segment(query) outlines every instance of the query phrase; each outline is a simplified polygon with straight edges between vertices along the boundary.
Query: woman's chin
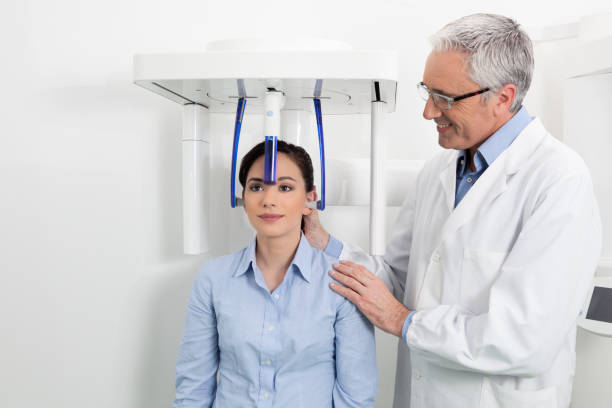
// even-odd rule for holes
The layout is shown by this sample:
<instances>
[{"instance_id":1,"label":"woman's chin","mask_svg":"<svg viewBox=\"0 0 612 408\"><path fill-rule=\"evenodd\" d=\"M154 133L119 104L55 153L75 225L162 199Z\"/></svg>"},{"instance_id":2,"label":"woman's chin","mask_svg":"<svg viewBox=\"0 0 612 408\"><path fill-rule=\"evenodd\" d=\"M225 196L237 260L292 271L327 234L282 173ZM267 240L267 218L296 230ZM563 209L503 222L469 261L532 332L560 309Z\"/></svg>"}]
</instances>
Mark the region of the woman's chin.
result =
<instances>
[{"instance_id":1,"label":"woman's chin","mask_svg":"<svg viewBox=\"0 0 612 408\"><path fill-rule=\"evenodd\" d=\"M289 238L296 235L301 234L301 229L299 225L297 228L287 228L286 226L276 225L265 225L263 226L257 226L255 229L258 237L265 239L272 239Z\"/></svg>"}]
</instances>

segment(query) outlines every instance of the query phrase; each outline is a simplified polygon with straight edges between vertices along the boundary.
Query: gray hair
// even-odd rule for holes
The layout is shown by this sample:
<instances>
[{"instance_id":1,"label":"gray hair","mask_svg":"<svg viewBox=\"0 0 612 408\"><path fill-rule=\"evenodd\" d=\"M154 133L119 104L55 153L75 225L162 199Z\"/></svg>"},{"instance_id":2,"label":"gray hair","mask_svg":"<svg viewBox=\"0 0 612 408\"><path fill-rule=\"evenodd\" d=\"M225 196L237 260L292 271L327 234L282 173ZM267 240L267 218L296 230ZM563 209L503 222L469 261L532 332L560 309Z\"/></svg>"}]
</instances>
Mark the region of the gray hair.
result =
<instances>
[{"instance_id":1,"label":"gray hair","mask_svg":"<svg viewBox=\"0 0 612 408\"><path fill-rule=\"evenodd\" d=\"M458 51L465 54L469 77L483 88L488 88L496 93L504 84L514 84L517 90L514 100L510 108L511 113L518 111L530 86L534 65L533 48L532 43L528 36L514 20L504 16L480 13L463 17L448 24L430 38L434 52ZM490 94L486 92L483 96L485 103Z\"/></svg>"}]
</instances>

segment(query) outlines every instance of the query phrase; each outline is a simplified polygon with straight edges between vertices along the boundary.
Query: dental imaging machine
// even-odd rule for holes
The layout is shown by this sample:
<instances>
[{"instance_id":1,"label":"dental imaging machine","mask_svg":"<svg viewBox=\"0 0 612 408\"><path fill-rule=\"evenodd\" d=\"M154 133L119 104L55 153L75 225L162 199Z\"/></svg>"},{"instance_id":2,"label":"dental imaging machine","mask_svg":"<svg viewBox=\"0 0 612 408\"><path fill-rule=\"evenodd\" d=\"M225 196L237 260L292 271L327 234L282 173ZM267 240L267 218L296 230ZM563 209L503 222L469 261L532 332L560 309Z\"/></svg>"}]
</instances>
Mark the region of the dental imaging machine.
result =
<instances>
[{"instance_id":1,"label":"dental imaging machine","mask_svg":"<svg viewBox=\"0 0 612 408\"><path fill-rule=\"evenodd\" d=\"M578 325L589 332L606 337L612 337L612 277L606 276L595 277L593 285L582 309L578 321Z\"/></svg>"},{"instance_id":2,"label":"dental imaging machine","mask_svg":"<svg viewBox=\"0 0 612 408\"><path fill-rule=\"evenodd\" d=\"M396 52L354 50L344 44L329 41L300 39L292 41L232 40L210 43L205 52L189 54L160 54L138 55L134 56L134 83L183 105L183 226L184 252L190 254L207 253L209 244L208 217L211 199L221 199L208 196L213 149L211 145L233 135L211 133L210 114L226 114L235 116L231 159L230 193L228 204L233 208L242 204L236 193L236 172L240 137L245 112L263 114L263 138L265 142L265 183L274 183L276 179L276 148L278 138L299 145L303 127L313 126L317 128L320 168L320 200L310 205L320 210L335 204L326 188L326 164L324 138L324 115L371 114L370 177L370 253L383 254L386 196L383 176L384 168L382 145L384 113L395 111L398 68Z\"/></svg>"}]
</instances>

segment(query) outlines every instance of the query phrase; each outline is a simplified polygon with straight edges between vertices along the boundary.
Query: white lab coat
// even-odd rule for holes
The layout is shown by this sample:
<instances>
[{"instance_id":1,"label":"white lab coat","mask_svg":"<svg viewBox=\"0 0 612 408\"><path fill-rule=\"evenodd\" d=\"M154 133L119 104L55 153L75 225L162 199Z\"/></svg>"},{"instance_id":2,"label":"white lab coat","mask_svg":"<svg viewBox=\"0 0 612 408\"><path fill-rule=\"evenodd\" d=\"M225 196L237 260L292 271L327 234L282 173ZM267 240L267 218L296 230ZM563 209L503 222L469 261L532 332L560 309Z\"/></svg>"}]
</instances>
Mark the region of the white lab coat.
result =
<instances>
[{"instance_id":1,"label":"white lab coat","mask_svg":"<svg viewBox=\"0 0 612 408\"><path fill-rule=\"evenodd\" d=\"M394 293L409 309L417 311L407 332L407 340L399 342L394 407L399 408L474 408L567 408L570 403L575 363L576 319L591 284L601 248L601 223L589 173L581 158L547 132L536 117L481 176L459 204L454 208L457 150L445 150L426 163L400 213L384 257L372 257L346 242L340 258L362 263L381 277Z\"/></svg>"}]
</instances>

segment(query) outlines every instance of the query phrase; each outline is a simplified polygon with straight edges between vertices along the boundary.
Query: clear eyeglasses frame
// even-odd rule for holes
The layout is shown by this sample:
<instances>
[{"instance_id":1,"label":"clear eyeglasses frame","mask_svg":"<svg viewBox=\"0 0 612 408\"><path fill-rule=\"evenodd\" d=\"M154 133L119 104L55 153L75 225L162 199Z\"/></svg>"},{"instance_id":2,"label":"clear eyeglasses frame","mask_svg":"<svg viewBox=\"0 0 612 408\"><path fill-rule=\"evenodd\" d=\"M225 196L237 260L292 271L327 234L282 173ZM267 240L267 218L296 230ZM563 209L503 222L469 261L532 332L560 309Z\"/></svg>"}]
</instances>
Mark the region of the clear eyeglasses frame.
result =
<instances>
[{"instance_id":1,"label":"clear eyeglasses frame","mask_svg":"<svg viewBox=\"0 0 612 408\"><path fill-rule=\"evenodd\" d=\"M455 97L450 97L439 93L431 92L423 82L420 82L416 85L418 93L422 99L426 101L432 98L435 106L441 110L450 110L453 103L467 98L481 94L490 90L489 88L483 88L477 91L468 93Z\"/></svg>"}]
</instances>

